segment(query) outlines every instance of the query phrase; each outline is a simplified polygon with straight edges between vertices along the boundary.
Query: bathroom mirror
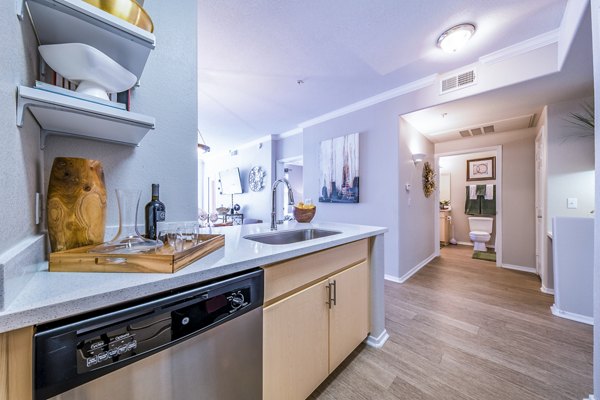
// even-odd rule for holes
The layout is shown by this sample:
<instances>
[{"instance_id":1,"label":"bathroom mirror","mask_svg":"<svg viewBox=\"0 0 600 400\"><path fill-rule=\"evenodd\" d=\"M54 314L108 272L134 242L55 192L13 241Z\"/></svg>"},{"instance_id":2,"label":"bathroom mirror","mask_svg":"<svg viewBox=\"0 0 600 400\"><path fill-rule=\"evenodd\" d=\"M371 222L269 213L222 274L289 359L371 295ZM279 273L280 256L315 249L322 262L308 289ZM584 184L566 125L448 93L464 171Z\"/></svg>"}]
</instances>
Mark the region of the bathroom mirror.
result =
<instances>
[{"instance_id":1,"label":"bathroom mirror","mask_svg":"<svg viewBox=\"0 0 600 400\"><path fill-rule=\"evenodd\" d=\"M445 201L446 201L450 202L451 199L450 192L451 183L450 185L451 176L450 173L446 172L441 172L440 175L440 196L439 198L440 202Z\"/></svg>"}]
</instances>

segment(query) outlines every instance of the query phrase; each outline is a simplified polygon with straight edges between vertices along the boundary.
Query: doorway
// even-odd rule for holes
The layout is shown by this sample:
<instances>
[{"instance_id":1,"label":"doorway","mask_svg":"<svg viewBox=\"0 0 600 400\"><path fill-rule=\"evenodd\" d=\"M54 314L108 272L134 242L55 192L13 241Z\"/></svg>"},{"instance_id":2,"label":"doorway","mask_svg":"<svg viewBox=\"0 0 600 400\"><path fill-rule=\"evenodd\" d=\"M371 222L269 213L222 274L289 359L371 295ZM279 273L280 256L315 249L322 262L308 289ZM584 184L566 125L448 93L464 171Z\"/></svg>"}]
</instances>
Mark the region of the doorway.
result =
<instances>
[{"instance_id":1,"label":"doorway","mask_svg":"<svg viewBox=\"0 0 600 400\"><path fill-rule=\"evenodd\" d=\"M481 186L484 191L490 185L492 191L495 185L495 194L491 197L495 204L495 212L490 240L486 243L486 247L495 250L496 266L502 266L502 145L488 147L435 154L435 165L439 190L435 190L434 212L436 216L434 220L434 246L437 256L440 256L441 239L453 244L473 246L469 233L470 233L468 216L488 216L489 210L479 210L467 209L466 201L471 185ZM467 176L468 160L487 159L494 157L495 167L494 179L475 181L469 181ZM449 237L443 238L445 232ZM476 200L480 197L475 195Z\"/></svg>"},{"instance_id":2,"label":"doorway","mask_svg":"<svg viewBox=\"0 0 600 400\"><path fill-rule=\"evenodd\" d=\"M276 179L287 179L292 188L294 199L296 203L303 201L304 197L303 192L303 156L296 156L283 159L277 160L276 164ZM280 185L277 190L278 191L277 196L281 201L276 202L280 205L276 211L278 220L284 220L287 218L292 218L293 212L292 206L289 204L288 191L283 189L283 185Z\"/></svg>"}]
</instances>

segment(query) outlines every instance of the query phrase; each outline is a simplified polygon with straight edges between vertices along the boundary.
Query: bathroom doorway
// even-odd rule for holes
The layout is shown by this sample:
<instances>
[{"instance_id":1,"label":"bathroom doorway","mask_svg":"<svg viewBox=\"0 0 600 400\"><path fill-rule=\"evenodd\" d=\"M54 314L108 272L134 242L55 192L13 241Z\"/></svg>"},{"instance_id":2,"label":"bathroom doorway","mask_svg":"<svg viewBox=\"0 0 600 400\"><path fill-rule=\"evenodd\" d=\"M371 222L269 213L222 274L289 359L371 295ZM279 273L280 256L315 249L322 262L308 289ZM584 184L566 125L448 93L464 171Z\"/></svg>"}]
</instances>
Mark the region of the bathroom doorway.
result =
<instances>
[{"instance_id":1,"label":"bathroom doorway","mask_svg":"<svg viewBox=\"0 0 600 400\"><path fill-rule=\"evenodd\" d=\"M434 213L438 217L434 219L434 247L439 257L442 240L449 245L464 245L473 246L469 224L469 217L492 217L493 221L489 240L484 242L490 252L495 251L495 266L502 266L502 145L435 154L435 164L438 188L435 192ZM492 162L486 160L493 160L493 174L483 175L486 179L469 176L468 168L472 169L474 164L483 163L488 166L492 166ZM467 204L467 199L472 200Z\"/></svg>"}]
</instances>

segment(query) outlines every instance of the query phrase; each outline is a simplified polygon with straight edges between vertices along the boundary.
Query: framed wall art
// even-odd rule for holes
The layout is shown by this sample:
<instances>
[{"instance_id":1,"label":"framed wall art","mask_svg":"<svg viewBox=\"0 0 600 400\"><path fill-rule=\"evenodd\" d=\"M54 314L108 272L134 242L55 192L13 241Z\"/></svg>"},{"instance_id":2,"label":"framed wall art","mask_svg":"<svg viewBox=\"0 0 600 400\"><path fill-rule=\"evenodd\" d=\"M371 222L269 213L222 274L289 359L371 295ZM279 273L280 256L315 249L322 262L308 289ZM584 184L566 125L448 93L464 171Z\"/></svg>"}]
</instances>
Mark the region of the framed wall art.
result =
<instances>
[{"instance_id":1,"label":"framed wall art","mask_svg":"<svg viewBox=\"0 0 600 400\"><path fill-rule=\"evenodd\" d=\"M495 180L496 178L495 167L496 161L496 157L485 157L487 158L474 159L466 161L467 165L467 181L472 181Z\"/></svg>"},{"instance_id":2,"label":"framed wall art","mask_svg":"<svg viewBox=\"0 0 600 400\"><path fill-rule=\"evenodd\" d=\"M342 203L359 203L359 133L355 133L327 140L320 142L320 187L319 202Z\"/></svg>"}]
</instances>

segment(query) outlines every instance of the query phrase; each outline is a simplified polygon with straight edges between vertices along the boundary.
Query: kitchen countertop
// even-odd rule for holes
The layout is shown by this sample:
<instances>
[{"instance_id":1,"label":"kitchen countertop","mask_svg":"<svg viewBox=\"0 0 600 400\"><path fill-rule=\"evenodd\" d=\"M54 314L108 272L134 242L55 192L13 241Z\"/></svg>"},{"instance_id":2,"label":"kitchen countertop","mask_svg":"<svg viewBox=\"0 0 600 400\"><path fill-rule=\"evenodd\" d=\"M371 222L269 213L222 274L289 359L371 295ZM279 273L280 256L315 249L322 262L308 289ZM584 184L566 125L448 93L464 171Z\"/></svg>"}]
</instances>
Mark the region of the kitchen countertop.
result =
<instances>
[{"instance_id":1,"label":"kitchen countertop","mask_svg":"<svg viewBox=\"0 0 600 400\"><path fill-rule=\"evenodd\" d=\"M343 233L322 238L285 245L267 245L242 238L250 234L270 232L269 224L256 224L219 228L213 228L213 233L225 233L225 246L177 272L173 274L133 273L98 273L48 272L47 268L35 274L19 295L0 314L0 333L28 326L42 323L82 313L212 279L329 248L365 238L385 233L388 228L335 223L323 223L303 224L292 222L277 226L279 230L314 228L340 231Z\"/></svg>"}]
</instances>

